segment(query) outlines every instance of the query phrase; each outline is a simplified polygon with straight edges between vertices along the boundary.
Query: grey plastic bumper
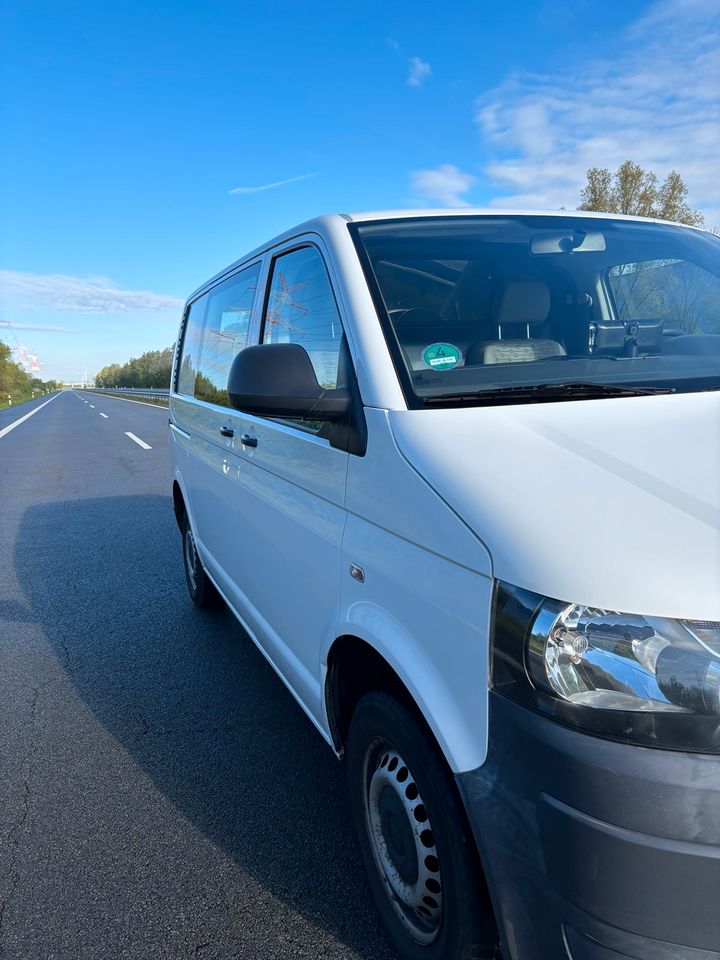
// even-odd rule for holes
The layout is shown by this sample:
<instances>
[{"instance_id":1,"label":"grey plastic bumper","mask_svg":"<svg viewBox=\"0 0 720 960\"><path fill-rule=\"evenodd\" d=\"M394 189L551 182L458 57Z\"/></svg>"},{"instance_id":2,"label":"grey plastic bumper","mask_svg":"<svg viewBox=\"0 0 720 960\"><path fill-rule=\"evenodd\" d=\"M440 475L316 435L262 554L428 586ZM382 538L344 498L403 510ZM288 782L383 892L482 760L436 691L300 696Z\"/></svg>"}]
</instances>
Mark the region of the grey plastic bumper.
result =
<instances>
[{"instance_id":1,"label":"grey plastic bumper","mask_svg":"<svg viewBox=\"0 0 720 960\"><path fill-rule=\"evenodd\" d=\"M499 920L505 960L720 960L720 758L622 745L577 733L492 693L488 760L481 768L457 777L481 855Z\"/></svg>"}]
</instances>

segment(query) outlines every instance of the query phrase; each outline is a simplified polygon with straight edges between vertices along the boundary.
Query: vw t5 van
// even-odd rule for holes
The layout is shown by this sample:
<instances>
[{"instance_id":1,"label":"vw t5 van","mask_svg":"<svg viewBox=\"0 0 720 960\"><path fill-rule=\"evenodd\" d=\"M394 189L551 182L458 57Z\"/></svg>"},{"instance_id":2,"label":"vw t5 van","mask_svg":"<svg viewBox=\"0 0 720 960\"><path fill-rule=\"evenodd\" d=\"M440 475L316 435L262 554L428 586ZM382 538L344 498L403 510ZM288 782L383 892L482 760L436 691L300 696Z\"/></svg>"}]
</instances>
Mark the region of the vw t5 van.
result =
<instances>
[{"instance_id":1,"label":"vw t5 van","mask_svg":"<svg viewBox=\"0 0 720 960\"><path fill-rule=\"evenodd\" d=\"M681 225L601 215L415 211L320 217L277 237L218 274L189 298L178 339L170 400L173 495L190 595L200 608L222 597L328 744L344 760L359 846L379 912L400 955L407 960L562 960L710 960L720 953L720 239Z\"/></svg>"}]
</instances>

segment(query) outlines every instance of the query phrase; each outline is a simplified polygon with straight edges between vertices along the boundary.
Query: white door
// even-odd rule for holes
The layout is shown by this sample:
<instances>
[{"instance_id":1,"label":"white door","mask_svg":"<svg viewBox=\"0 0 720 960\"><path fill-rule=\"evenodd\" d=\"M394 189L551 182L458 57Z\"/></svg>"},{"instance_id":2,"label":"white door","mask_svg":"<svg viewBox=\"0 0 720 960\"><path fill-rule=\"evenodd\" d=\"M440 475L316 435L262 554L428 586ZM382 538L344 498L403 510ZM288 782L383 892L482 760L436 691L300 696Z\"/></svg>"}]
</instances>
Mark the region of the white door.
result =
<instances>
[{"instance_id":1,"label":"white door","mask_svg":"<svg viewBox=\"0 0 720 960\"><path fill-rule=\"evenodd\" d=\"M320 651L325 636L336 620L339 598L340 550L345 519L344 498L349 453L332 447L321 424L271 420L239 414L242 434L257 446L243 445L244 469L239 469L238 536L241 552L240 587L245 595L243 616L247 618L265 650L316 721L321 722ZM340 315L322 255L317 247L310 244L278 254L271 263L261 334L262 342L297 342L307 350L320 383L335 388L343 333Z\"/></svg>"},{"instance_id":2,"label":"white door","mask_svg":"<svg viewBox=\"0 0 720 960\"><path fill-rule=\"evenodd\" d=\"M190 434L188 465L190 505L195 526L195 537L204 564L231 602L238 571L238 471L243 465L238 453L240 446L236 427L237 414L229 405L226 388L229 369L236 354L247 345L253 306L256 296L261 263L256 262L209 291L193 369L181 371L186 393L192 392L192 400L183 404L182 423L177 424Z\"/></svg>"}]
</instances>

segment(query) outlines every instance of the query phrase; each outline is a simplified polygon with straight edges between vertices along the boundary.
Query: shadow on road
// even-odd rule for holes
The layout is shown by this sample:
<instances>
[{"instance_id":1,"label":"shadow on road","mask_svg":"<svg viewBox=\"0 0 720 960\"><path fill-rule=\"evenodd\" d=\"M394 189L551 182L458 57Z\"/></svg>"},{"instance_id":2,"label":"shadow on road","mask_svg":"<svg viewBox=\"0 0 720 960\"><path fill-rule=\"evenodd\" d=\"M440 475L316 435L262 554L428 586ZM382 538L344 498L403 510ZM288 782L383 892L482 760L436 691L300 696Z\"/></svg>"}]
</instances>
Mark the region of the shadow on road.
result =
<instances>
[{"instance_id":1,"label":"shadow on road","mask_svg":"<svg viewBox=\"0 0 720 960\"><path fill-rule=\"evenodd\" d=\"M394 957L377 923L352 834L341 767L233 617L225 609L206 615L195 610L187 596L182 571L180 541L168 498L137 496L62 502L27 510L16 542L15 565L32 619L39 621L80 698L154 784L190 822L275 898L332 934L363 958Z\"/></svg>"}]
</instances>

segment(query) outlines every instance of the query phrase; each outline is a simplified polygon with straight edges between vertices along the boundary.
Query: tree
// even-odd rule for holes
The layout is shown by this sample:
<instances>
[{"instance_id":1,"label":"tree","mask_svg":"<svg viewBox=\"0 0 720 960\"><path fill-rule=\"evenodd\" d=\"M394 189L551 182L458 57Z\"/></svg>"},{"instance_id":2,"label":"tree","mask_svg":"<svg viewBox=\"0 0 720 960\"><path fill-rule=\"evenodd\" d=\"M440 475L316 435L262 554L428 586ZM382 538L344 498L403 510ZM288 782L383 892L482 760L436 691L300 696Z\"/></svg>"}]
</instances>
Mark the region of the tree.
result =
<instances>
[{"instance_id":1,"label":"tree","mask_svg":"<svg viewBox=\"0 0 720 960\"><path fill-rule=\"evenodd\" d=\"M174 348L172 346L159 351L149 351L136 358L132 358L123 365L111 364L101 369L95 376L95 384L100 387L128 387L165 388L169 386Z\"/></svg>"},{"instance_id":2,"label":"tree","mask_svg":"<svg viewBox=\"0 0 720 960\"><path fill-rule=\"evenodd\" d=\"M688 189L679 173L671 171L661 185L653 171L643 169L640 165L628 160L619 166L614 174L604 168L592 168L587 171L586 183L581 193L580 210L625 214L669 220L696 226L704 226L704 218L700 212L691 208L686 201Z\"/></svg>"},{"instance_id":3,"label":"tree","mask_svg":"<svg viewBox=\"0 0 720 960\"><path fill-rule=\"evenodd\" d=\"M8 402L19 403L30 399L36 395L51 392L60 388L54 381L44 382L37 378L33 378L18 364L13 361L11 348L5 343L0 340L0 406L5 406Z\"/></svg>"}]
</instances>

